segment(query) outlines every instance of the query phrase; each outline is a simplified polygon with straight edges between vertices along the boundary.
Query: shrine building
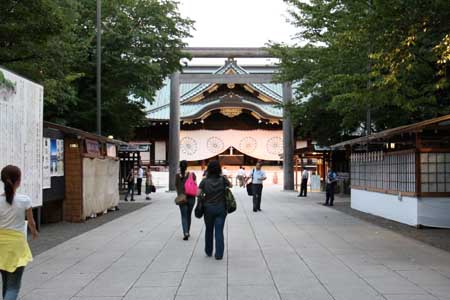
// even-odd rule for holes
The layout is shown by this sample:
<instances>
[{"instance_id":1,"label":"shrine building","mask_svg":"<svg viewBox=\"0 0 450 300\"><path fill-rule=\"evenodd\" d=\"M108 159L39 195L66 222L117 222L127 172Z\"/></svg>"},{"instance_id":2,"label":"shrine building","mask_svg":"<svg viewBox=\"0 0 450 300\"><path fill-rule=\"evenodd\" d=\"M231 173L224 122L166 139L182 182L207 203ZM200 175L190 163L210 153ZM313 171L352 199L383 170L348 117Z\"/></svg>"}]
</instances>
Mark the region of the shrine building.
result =
<instances>
[{"instance_id":1,"label":"shrine building","mask_svg":"<svg viewBox=\"0 0 450 300\"><path fill-rule=\"evenodd\" d=\"M172 173L176 172L177 165L180 160L187 160L192 168L202 170L210 159L217 159L229 170L233 172L241 166L253 166L259 160L263 161L271 182L282 182L288 171L291 181L293 172L294 136L290 121L284 114L282 104L292 100L291 83L273 83L273 77L277 70L276 66L258 65L238 65L236 57L270 57L268 53L260 48L192 48L187 50L195 57L220 57L224 59L224 64L217 66L186 66L181 73L176 73L166 80L165 85L157 94L153 103L146 107L147 125L137 129L134 143L151 144L149 152L140 154L142 162L154 166L169 166ZM288 189L293 189L293 184L287 181ZM286 170L286 159L289 165Z\"/></svg>"}]
</instances>

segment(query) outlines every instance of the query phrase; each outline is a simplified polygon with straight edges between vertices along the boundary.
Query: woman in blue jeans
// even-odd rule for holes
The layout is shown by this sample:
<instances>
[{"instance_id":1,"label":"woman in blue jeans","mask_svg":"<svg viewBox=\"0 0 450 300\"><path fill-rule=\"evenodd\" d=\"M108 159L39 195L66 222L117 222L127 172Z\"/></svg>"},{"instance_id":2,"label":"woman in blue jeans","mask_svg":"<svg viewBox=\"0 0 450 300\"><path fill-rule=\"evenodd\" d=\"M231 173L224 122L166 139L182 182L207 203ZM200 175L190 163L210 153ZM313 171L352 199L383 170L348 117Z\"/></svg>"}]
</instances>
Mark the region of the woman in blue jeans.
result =
<instances>
[{"instance_id":1,"label":"woman in blue jeans","mask_svg":"<svg viewBox=\"0 0 450 300\"><path fill-rule=\"evenodd\" d=\"M207 174L206 178L202 180L199 186L198 194L204 193L204 220L206 228L205 231L205 252L207 256L211 257L213 253L213 235L215 238L215 247L216 245L215 258L219 260L223 259L224 249L224 233L223 233L226 216L225 197L225 189L232 186L231 182L226 177L222 176L222 172L220 164L217 160L214 160L209 162L207 169Z\"/></svg>"},{"instance_id":2,"label":"woman in blue jeans","mask_svg":"<svg viewBox=\"0 0 450 300\"><path fill-rule=\"evenodd\" d=\"M0 271L2 279L2 298L5 300L17 300L21 284L21 281L25 266L32 260L32 255L27 242L25 234L26 229L25 224L25 216L28 221L28 225L34 240L38 234L33 217L32 206L32 201L28 196L15 193L21 183L21 171L17 166L8 165L1 170L1 178L4 188L4 193L0 195Z\"/></svg>"},{"instance_id":3,"label":"woman in blue jeans","mask_svg":"<svg viewBox=\"0 0 450 300\"><path fill-rule=\"evenodd\" d=\"M182 224L183 234L184 235L183 240L188 240L190 236L190 229L191 225L192 215L193 208L195 204L195 196L186 195L184 187L187 179L189 178L190 172L187 171L188 164L186 160L182 160L179 165L180 169L180 173L176 174L176 181L175 183L177 191L177 195L185 194L186 196L187 202L179 205L181 217ZM196 181L195 173L192 172L193 180Z\"/></svg>"}]
</instances>

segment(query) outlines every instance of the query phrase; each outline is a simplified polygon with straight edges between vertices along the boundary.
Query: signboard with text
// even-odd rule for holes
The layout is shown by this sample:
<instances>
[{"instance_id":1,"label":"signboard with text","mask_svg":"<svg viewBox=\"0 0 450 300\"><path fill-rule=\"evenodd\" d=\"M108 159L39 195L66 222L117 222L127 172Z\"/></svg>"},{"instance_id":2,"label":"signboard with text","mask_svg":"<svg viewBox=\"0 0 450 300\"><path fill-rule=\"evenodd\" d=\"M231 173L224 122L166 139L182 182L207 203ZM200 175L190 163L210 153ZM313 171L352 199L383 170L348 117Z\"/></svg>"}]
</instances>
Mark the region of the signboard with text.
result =
<instances>
[{"instance_id":1,"label":"signboard with text","mask_svg":"<svg viewBox=\"0 0 450 300\"><path fill-rule=\"evenodd\" d=\"M27 194L31 199L33 207L42 206L42 190L43 186L42 182L43 168L42 164L43 156L42 150L43 146L43 95L44 91L42 86L6 70L0 67L0 72L2 72L6 79L13 83L14 88L0 87L0 169L7 165L14 165L19 167L22 172L22 184L17 193ZM0 181L0 190L3 190L3 185Z\"/></svg>"}]
</instances>

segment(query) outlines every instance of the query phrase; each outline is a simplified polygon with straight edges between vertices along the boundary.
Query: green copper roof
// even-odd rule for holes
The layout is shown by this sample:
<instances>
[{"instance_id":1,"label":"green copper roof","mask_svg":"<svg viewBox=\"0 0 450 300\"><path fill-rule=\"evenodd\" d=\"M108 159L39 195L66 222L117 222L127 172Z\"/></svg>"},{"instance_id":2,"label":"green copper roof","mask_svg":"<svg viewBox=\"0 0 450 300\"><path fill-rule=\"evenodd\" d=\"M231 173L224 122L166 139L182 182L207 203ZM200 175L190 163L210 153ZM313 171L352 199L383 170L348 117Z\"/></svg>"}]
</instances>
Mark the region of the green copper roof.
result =
<instances>
[{"instance_id":1,"label":"green copper roof","mask_svg":"<svg viewBox=\"0 0 450 300\"><path fill-rule=\"evenodd\" d=\"M194 103L182 103L185 102L194 96L201 93L209 88L211 84L180 84L180 99L181 103L180 108L180 114L181 118L186 118L199 112L207 106L211 106L211 102L206 103L202 102L193 104ZM153 104L146 104L147 118L151 120L168 120L170 117L170 110L169 106L170 100L170 79L167 79L163 88L156 93ZM271 98L278 103L282 103L282 84L251 84L252 87L259 92ZM275 105L267 103L256 103L249 101L254 105L255 105L265 113L271 116L281 118L283 114L281 108ZM211 74L224 74L227 70L232 69L239 74L251 73L232 62L231 62L218 69L211 69ZM257 72L262 72L259 68Z\"/></svg>"}]
</instances>

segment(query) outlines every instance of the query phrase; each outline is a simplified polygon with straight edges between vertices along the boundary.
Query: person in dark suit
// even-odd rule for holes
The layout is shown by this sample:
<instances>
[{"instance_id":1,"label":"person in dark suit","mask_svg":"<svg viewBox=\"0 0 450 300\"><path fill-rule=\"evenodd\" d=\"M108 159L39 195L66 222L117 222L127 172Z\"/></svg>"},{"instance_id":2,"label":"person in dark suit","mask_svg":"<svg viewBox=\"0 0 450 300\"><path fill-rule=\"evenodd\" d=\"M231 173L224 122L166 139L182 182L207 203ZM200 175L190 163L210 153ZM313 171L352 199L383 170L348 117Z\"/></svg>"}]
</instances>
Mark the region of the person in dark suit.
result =
<instances>
[{"instance_id":1,"label":"person in dark suit","mask_svg":"<svg viewBox=\"0 0 450 300\"><path fill-rule=\"evenodd\" d=\"M307 184L309 176L309 174L307 170L305 168L302 173L301 182L301 189L299 194L298 197L306 197L307 195Z\"/></svg>"},{"instance_id":2,"label":"person in dark suit","mask_svg":"<svg viewBox=\"0 0 450 300\"><path fill-rule=\"evenodd\" d=\"M322 205L329 206L333 206L334 200L334 195L337 183L337 175L331 167L326 178L326 202Z\"/></svg>"}]
</instances>

